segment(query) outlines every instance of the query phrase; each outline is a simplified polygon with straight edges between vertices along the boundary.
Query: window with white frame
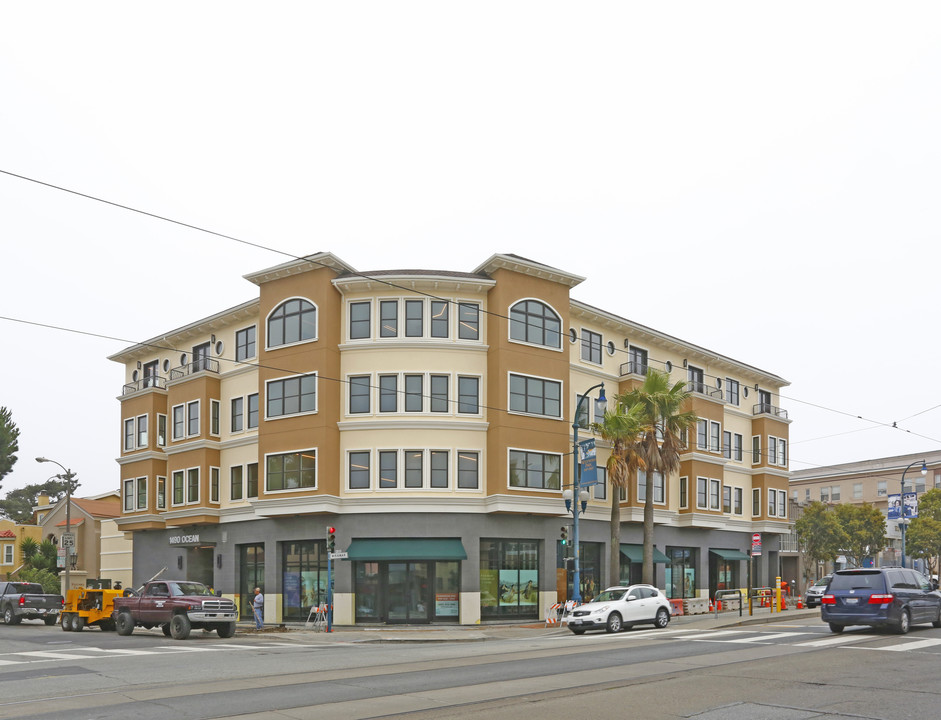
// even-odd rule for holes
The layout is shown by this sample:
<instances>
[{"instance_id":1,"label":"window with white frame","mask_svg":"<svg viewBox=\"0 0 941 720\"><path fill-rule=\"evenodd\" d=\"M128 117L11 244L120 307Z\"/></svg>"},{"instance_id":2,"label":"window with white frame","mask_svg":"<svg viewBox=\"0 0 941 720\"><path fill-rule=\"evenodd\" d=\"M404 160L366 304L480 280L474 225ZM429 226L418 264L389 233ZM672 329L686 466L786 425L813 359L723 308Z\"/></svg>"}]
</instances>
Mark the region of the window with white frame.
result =
<instances>
[{"instance_id":1,"label":"window with white frame","mask_svg":"<svg viewBox=\"0 0 941 720\"><path fill-rule=\"evenodd\" d=\"M738 381L730 378L726 378L726 396L729 403L734 406L740 406L740 386Z\"/></svg>"},{"instance_id":2,"label":"window with white frame","mask_svg":"<svg viewBox=\"0 0 941 720\"><path fill-rule=\"evenodd\" d=\"M841 486L837 485L831 487L831 492L830 494L832 502L840 502L841 498Z\"/></svg>"},{"instance_id":3,"label":"window with white frame","mask_svg":"<svg viewBox=\"0 0 941 720\"><path fill-rule=\"evenodd\" d=\"M877 481L877 496L883 497L887 495L887 481L883 480L879 480L881 481Z\"/></svg>"},{"instance_id":4,"label":"window with white frame","mask_svg":"<svg viewBox=\"0 0 941 720\"><path fill-rule=\"evenodd\" d=\"M247 327L236 332L236 361L241 362L256 357L256 326Z\"/></svg>"},{"instance_id":5,"label":"window with white frame","mask_svg":"<svg viewBox=\"0 0 941 720\"><path fill-rule=\"evenodd\" d=\"M602 350L603 340L601 334L582 328L581 333L581 359L599 365L602 363Z\"/></svg>"},{"instance_id":6,"label":"window with white frame","mask_svg":"<svg viewBox=\"0 0 941 720\"><path fill-rule=\"evenodd\" d=\"M162 510L166 509L166 495L167 485L165 476L157 476L156 481L156 505L157 509Z\"/></svg>"},{"instance_id":7,"label":"window with white frame","mask_svg":"<svg viewBox=\"0 0 941 720\"><path fill-rule=\"evenodd\" d=\"M777 464L780 466L787 467L787 439L778 438L777 460Z\"/></svg>"},{"instance_id":8,"label":"window with white frame","mask_svg":"<svg viewBox=\"0 0 941 720\"><path fill-rule=\"evenodd\" d=\"M380 303L380 338L392 338L398 336L398 300L382 300Z\"/></svg>"},{"instance_id":9,"label":"window with white frame","mask_svg":"<svg viewBox=\"0 0 941 720\"><path fill-rule=\"evenodd\" d=\"M230 431L233 433L242 431L244 427L244 397L231 398L230 409Z\"/></svg>"},{"instance_id":10,"label":"window with white frame","mask_svg":"<svg viewBox=\"0 0 941 720\"><path fill-rule=\"evenodd\" d=\"M423 412L424 406L423 375L417 374L406 374L404 377L405 395L405 412L419 413Z\"/></svg>"},{"instance_id":11,"label":"window with white frame","mask_svg":"<svg viewBox=\"0 0 941 720\"><path fill-rule=\"evenodd\" d=\"M267 393L266 418L272 418L317 412L317 373L310 374L269 381L266 383Z\"/></svg>"},{"instance_id":12,"label":"window with white frame","mask_svg":"<svg viewBox=\"0 0 941 720\"><path fill-rule=\"evenodd\" d=\"M250 463L246 465L246 498L258 498L259 476L259 464L257 463Z\"/></svg>"},{"instance_id":13,"label":"window with white frame","mask_svg":"<svg viewBox=\"0 0 941 720\"><path fill-rule=\"evenodd\" d=\"M349 336L351 340L358 339L368 339L371 335L371 304L368 300L367 301L351 302L349 306Z\"/></svg>"},{"instance_id":14,"label":"window with white frame","mask_svg":"<svg viewBox=\"0 0 941 720\"><path fill-rule=\"evenodd\" d=\"M198 503L200 498L200 468L189 468L187 471L187 503Z\"/></svg>"},{"instance_id":15,"label":"window with white frame","mask_svg":"<svg viewBox=\"0 0 941 720\"><path fill-rule=\"evenodd\" d=\"M221 413L221 406L218 400L210 399L210 434L216 436L220 435Z\"/></svg>"},{"instance_id":16,"label":"window with white frame","mask_svg":"<svg viewBox=\"0 0 941 720\"><path fill-rule=\"evenodd\" d=\"M183 505L185 500L184 490L185 474L183 470L178 470L171 473L172 495L172 505Z\"/></svg>"},{"instance_id":17,"label":"window with white frame","mask_svg":"<svg viewBox=\"0 0 941 720\"><path fill-rule=\"evenodd\" d=\"M187 416L186 433L187 437L198 436L200 432L200 400L187 402L186 407Z\"/></svg>"},{"instance_id":18,"label":"window with white frame","mask_svg":"<svg viewBox=\"0 0 941 720\"><path fill-rule=\"evenodd\" d=\"M665 503L665 490L663 476L659 471L653 471L653 501L656 505ZM647 474L645 470L639 469L637 472L637 502L646 502L646 494Z\"/></svg>"},{"instance_id":19,"label":"window with white frame","mask_svg":"<svg viewBox=\"0 0 941 720\"><path fill-rule=\"evenodd\" d=\"M743 515L743 488L739 487L734 487L734 514L739 515Z\"/></svg>"},{"instance_id":20,"label":"window with white frame","mask_svg":"<svg viewBox=\"0 0 941 720\"><path fill-rule=\"evenodd\" d=\"M853 484L853 499L862 499L863 495L863 483L859 482Z\"/></svg>"},{"instance_id":21,"label":"window with white frame","mask_svg":"<svg viewBox=\"0 0 941 720\"><path fill-rule=\"evenodd\" d=\"M446 375L440 375L432 374L429 379L430 387L430 411L433 413L447 413L450 411L449 394L450 376Z\"/></svg>"},{"instance_id":22,"label":"window with white frame","mask_svg":"<svg viewBox=\"0 0 941 720\"><path fill-rule=\"evenodd\" d=\"M348 485L350 490L368 490L370 487L370 476L371 454L369 450L359 450L348 452Z\"/></svg>"},{"instance_id":23,"label":"window with white frame","mask_svg":"<svg viewBox=\"0 0 941 720\"><path fill-rule=\"evenodd\" d=\"M689 493L688 484L688 477L679 477L679 507L682 509L687 509L689 505L688 491Z\"/></svg>"},{"instance_id":24,"label":"window with white frame","mask_svg":"<svg viewBox=\"0 0 941 720\"><path fill-rule=\"evenodd\" d=\"M135 422L134 418L124 419L124 451L130 451L135 449Z\"/></svg>"},{"instance_id":25,"label":"window with white frame","mask_svg":"<svg viewBox=\"0 0 941 720\"><path fill-rule=\"evenodd\" d=\"M775 517L777 514L777 493L774 489L769 489L767 493L768 501L768 517Z\"/></svg>"},{"instance_id":26,"label":"window with white frame","mask_svg":"<svg viewBox=\"0 0 941 720\"><path fill-rule=\"evenodd\" d=\"M415 299L405 300L405 337L422 337L424 333L424 301Z\"/></svg>"},{"instance_id":27,"label":"window with white frame","mask_svg":"<svg viewBox=\"0 0 941 720\"><path fill-rule=\"evenodd\" d=\"M830 490L829 486L825 486L820 488L820 501L825 503L830 501Z\"/></svg>"},{"instance_id":28,"label":"window with white frame","mask_svg":"<svg viewBox=\"0 0 941 720\"><path fill-rule=\"evenodd\" d=\"M720 510L721 482L717 479L710 479L710 509L716 511Z\"/></svg>"},{"instance_id":29,"label":"window with white frame","mask_svg":"<svg viewBox=\"0 0 941 720\"><path fill-rule=\"evenodd\" d=\"M148 422L149 416L145 414L137 417L137 448L146 448L148 445Z\"/></svg>"},{"instance_id":30,"label":"window with white frame","mask_svg":"<svg viewBox=\"0 0 941 720\"><path fill-rule=\"evenodd\" d=\"M628 357L629 366L628 371L630 374L647 375L648 359L648 351L644 349L631 345L629 348Z\"/></svg>"},{"instance_id":31,"label":"window with white frame","mask_svg":"<svg viewBox=\"0 0 941 720\"><path fill-rule=\"evenodd\" d=\"M546 304L536 300L523 300L512 306L510 310L510 340L559 349L561 348L561 320L558 314Z\"/></svg>"},{"instance_id":32,"label":"window with white frame","mask_svg":"<svg viewBox=\"0 0 941 720\"><path fill-rule=\"evenodd\" d=\"M172 439L177 440L185 438L186 434L185 413L185 405L180 404L172 407L171 411L172 417Z\"/></svg>"},{"instance_id":33,"label":"window with white frame","mask_svg":"<svg viewBox=\"0 0 941 720\"><path fill-rule=\"evenodd\" d=\"M752 507L752 515L755 517L759 517L761 514L761 492L760 488L753 488L752 493L753 498Z\"/></svg>"},{"instance_id":34,"label":"window with white frame","mask_svg":"<svg viewBox=\"0 0 941 720\"><path fill-rule=\"evenodd\" d=\"M688 377L687 382L687 389L692 392L704 393L704 371L700 368L689 365L687 368L687 373Z\"/></svg>"},{"instance_id":35,"label":"window with white frame","mask_svg":"<svg viewBox=\"0 0 941 720\"><path fill-rule=\"evenodd\" d=\"M398 392L397 388L398 382L398 375L379 375L379 409L380 413L394 413L398 411Z\"/></svg>"},{"instance_id":36,"label":"window with white frame","mask_svg":"<svg viewBox=\"0 0 941 720\"><path fill-rule=\"evenodd\" d=\"M510 374L509 391L509 408L511 412L539 415L556 418L561 417L561 382L553 380L515 374Z\"/></svg>"},{"instance_id":37,"label":"window with white frame","mask_svg":"<svg viewBox=\"0 0 941 720\"><path fill-rule=\"evenodd\" d=\"M240 465L230 467L230 500L241 500L243 497L243 467Z\"/></svg>"},{"instance_id":38,"label":"window with white frame","mask_svg":"<svg viewBox=\"0 0 941 720\"><path fill-rule=\"evenodd\" d=\"M133 512L135 505L135 478L130 478L123 481L123 508L125 512Z\"/></svg>"},{"instance_id":39,"label":"window with white frame","mask_svg":"<svg viewBox=\"0 0 941 720\"><path fill-rule=\"evenodd\" d=\"M158 447L163 447L166 445L167 437L167 414L157 414L157 434L156 441Z\"/></svg>"},{"instance_id":40,"label":"window with white frame","mask_svg":"<svg viewBox=\"0 0 941 720\"><path fill-rule=\"evenodd\" d=\"M710 421L710 451L717 453L721 451L720 443L721 433L721 427L720 423L714 421Z\"/></svg>"},{"instance_id":41,"label":"window with white frame","mask_svg":"<svg viewBox=\"0 0 941 720\"><path fill-rule=\"evenodd\" d=\"M462 302L458 304L458 338L461 340L480 340L479 304Z\"/></svg>"},{"instance_id":42,"label":"window with white frame","mask_svg":"<svg viewBox=\"0 0 941 720\"><path fill-rule=\"evenodd\" d=\"M265 474L265 492L275 492L298 489L313 489L317 488L316 475L316 450L311 449L302 451L269 455L266 457Z\"/></svg>"},{"instance_id":43,"label":"window with white frame","mask_svg":"<svg viewBox=\"0 0 941 720\"><path fill-rule=\"evenodd\" d=\"M449 302L433 300L429 302L431 307L430 326L430 334L432 338L440 338L442 339L450 337L449 314Z\"/></svg>"},{"instance_id":44,"label":"window with white frame","mask_svg":"<svg viewBox=\"0 0 941 720\"><path fill-rule=\"evenodd\" d=\"M708 421L704 419L697 419L697 449L708 449Z\"/></svg>"},{"instance_id":45,"label":"window with white frame","mask_svg":"<svg viewBox=\"0 0 941 720\"><path fill-rule=\"evenodd\" d=\"M398 452L394 450L382 450L378 452L379 489L395 489L398 485Z\"/></svg>"},{"instance_id":46,"label":"window with white frame","mask_svg":"<svg viewBox=\"0 0 941 720\"><path fill-rule=\"evenodd\" d=\"M732 458L737 461L741 462L743 459L743 436L739 433L733 433L733 443Z\"/></svg>"},{"instance_id":47,"label":"window with white frame","mask_svg":"<svg viewBox=\"0 0 941 720\"><path fill-rule=\"evenodd\" d=\"M15 545L12 543L3 543L3 565L14 565L14 551Z\"/></svg>"},{"instance_id":48,"label":"window with white frame","mask_svg":"<svg viewBox=\"0 0 941 720\"><path fill-rule=\"evenodd\" d=\"M783 490L778 490L778 516L782 518L787 518L787 493Z\"/></svg>"},{"instance_id":49,"label":"window with white frame","mask_svg":"<svg viewBox=\"0 0 941 720\"><path fill-rule=\"evenodd\" d=\"M404 453L405 466L404 481L404 487L408 489L419 489L423 487L424 467L424 452L421 450L406 450Z\"/></svg>"},{"instance_id":50,"label":"window with white frame","mask_svg":"<svg viewBox=\"0 0 941 720\"><path fill-rule=\"evenodd\" d=\"M458 462L457 473L458 489L470 489L477 490L480 486L480 480L479 465L480 453L477 451L459 450L457 453Z\"/></svg>"},{"instance_id":51,"label":"window with white frame","mask_svg":"<svg viewBox=\"0 0 941 720\"><path fill-rule=\"evenodd\" d=\"M761 435L755 435L752 439L752 464L760 464L762 459L761 454Z\"/></svg>"},{"instance_id":52,"label":"window with white frame","mask_svg":"<svg viewBox=\"0 0 941 720\"><path fill-rule=\"evenodd\" d=\"M588 398L583 403L582 399L584 396L580 395L576 395L576 405L577 411L575 420L580 429L588 429L590 422L590 412Z\"/></svg>"},{"instance_id":53,"label":"window with white frame","mask_svg":"<svg viewBox=\"0 0 941 720\"><path fill-rule=\"evenodd\" d=\"M480 378L469 376L458 376L458 414L479 414L479 388Z\"/></svg>"},{"instance_id":54,"label":"window with white frame","mask_svg":"<svg viewBox=\"0 0 941 720\"><path fill-rule=\"evenodd\" d=\"M550 490L561 490L561 455L556 453L547 453L510 449L509 454L509 487L514 488L520 488Z\"/></svg>"},{"instance_id":55,"label":"window with white frame","mask_svg":"<svg viewBox=\"0 0 941 720\"><path fill-rule=\"evenodd\" d=\"M259 397L258 393L254 393L247 396L247 406L246 427L249 429L257 428L259 421Z\"/></svg>"},{"instance_id":56,"label":"window with white frame","mask_svg":"<svg viewBox=\"0 0 941 720\"><path fill-rule=\"evenodd\" d=\"M598 482L592 486L592 495L595 500L606 500L607 494L607 472L605 467L599 465L597 468L597 474Z\"/></svg>"},{"instance_id":57,"label":"window with white frame","mask_svg":"<svg viewBox=\"0 0 941 720\"><path fill-rule=\"evenodd\" d=\"M697 490L696 507L700 509L708 509L708 478L702 477L697 477Z\"/></svg>"},{"instance_id":58,"label":"window with white frame","mask_svg":"<svg viewBox=\"0 0 941 720\"><path fill-rule=\"evenodd\" d=\"M429 484L432 489L446 489L450 486L449 478L450 452L443 450L429 450Z\"/></svg>"},{"instance_id":59,"label":"window with white frame","mask_svg":"<svg viewBox=\"0 0 941 720\"><path fill-rule=\"evenodd\" d=\"M216 467L210 467L210 503L220 503L220 468Z\"/></svg>"},{"instance_id":60,"label":"window with white frame","mask_svg":"<svg viewBox=\"0 0 941 720\"><path fill-rule=\"evenodd\" d=\"M722 487L722 499L723 497L722 509L725 514L732 514L732 487L724 484Z\"/></svg>"},{"instance_id":61,"label":"window with white frame","mask_svg":"<svg viewBox=\"0 0 941 720\"><path fill-rule=\"evenodd\" d=\"M370 413L371 381L369 374L368 375L352 376L349 379L349 412L352 414L366 414Z\"/></svg>"},{"instance_id":62,"label":"window with white frame","mask_svg":"<svg viewBox=\"0 0 941 720\"><path fill-rule=\"evenodd\" d=\"M143 510L147 508L148 478L146 477L140 477L136 479L136 510Z\"/></svg>"},{"instance_id":63,"label":"window with white frame","mask_svg":"<svg viewBox=\"0 0 941 720\"><path fill-rule=\"evenodd\" d=\"M722 444L723 456L728 459L731 459L732 455L731 436L732 435L730 431L723 431L723 442Z\"/></svg>"},{"instance_id":64,"label":"window with white frame","mask_svg":"<svg viewBox=\"0 0 941 720\"><path fill-rule=\"evenodd\" d=\"M272 348L317 339L317 309L312 303L305 299L295 298L284 302L274 309L268 317L267 326L267 347Z\"/></svg>"}]
</instances>

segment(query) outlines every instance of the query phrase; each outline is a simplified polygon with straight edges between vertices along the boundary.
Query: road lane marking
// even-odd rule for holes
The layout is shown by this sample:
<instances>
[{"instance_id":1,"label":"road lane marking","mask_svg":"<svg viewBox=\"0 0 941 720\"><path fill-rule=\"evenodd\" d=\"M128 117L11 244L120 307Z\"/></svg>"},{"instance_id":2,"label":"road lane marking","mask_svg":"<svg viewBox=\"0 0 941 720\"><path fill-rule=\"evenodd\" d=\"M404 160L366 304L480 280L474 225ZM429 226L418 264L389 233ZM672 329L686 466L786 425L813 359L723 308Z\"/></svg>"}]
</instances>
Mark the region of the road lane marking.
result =
<instances>
[{"instance_id":1,"label":"road lane marking","mask_svg":"<svg viewBox=\"0 0 941 720\"><path fill-rule=\"evenodd\" d=\"M54 659L75 660L90 659L90 656L81 655L70 653L47 651L31 651L29 652L19 652L13 654L44 659Z\"/></svg>"},{"instance_id":2,"label":"road lane marking","mask_svg":"<svg viewBox=\"0 0 941 720\"><path fill-rule=\"evenodd\" d=\"M732 638L723 642L744 644L745 643L755 643L772 642L779 639L790 638L806 635L808 633L794 632L780 632L776 633L761 633L753 637L745 638Z\"/></svg>"},{"instance_id":3,"label":"road lane marking","mask_svg":"<svg viewBox=\"0 0 941 720\"><path fill-rule=\"evenodd\" d=\"M866 634L855 634L847 636L841 635L820 640L798 643L795 645L798 647L824 647L832 645L846 644L851 642L871 640L879 636Z\"/></svg>"},{"instance_id":4,"label":"road lane marking","mask_svg":"<svg viewBox=\"0 0 941 720\"><path fill-rule=\"evenodd\" d=\"M697 634L683 636L676 639L685 640L710 640L715 638L726 637L732 635L739 635L750 631L738 630L718 630L712 631L701 632Z\"/></svg>"},{"instance_id":5,"label":"road lane marking","mask_svg":"<svg viewBox=\"0 0 941 720\"><path fill-rule=\"evenodd\" d=\"M874 648L873 649L888 651L904 652L917 650L938 645L941 645L941 638L936 638L932 639L926 639L914 641L902 641L900 644L886 647Z\"/></svg>"}]
</instances>

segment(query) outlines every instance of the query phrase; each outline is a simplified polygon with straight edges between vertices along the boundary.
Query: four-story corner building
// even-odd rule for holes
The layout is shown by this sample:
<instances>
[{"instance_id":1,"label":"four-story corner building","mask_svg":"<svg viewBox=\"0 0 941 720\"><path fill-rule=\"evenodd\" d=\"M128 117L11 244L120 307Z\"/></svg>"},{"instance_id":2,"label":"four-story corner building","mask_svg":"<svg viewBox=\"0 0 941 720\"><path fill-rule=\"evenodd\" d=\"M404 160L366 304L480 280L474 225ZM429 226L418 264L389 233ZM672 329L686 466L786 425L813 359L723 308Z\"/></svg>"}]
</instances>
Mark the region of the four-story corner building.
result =
<instances>
[{"instance_id":1,"label":"four-story corner building","mask_svg":"<svg viewBox=\"0 0 941 720\"><path fill-rule=\"evenodd\" d=\"M602 381L609 399L640 384L651 366L687 383L699 422L689 436L678 475L654 478L656 583L672 598L695 597L747 585L767 585L780 570L779 538L787 535L788 423L777 394L788 383L774 375L570 298L570 290L584 278L516 256L496 254L472 272L414 270L358 272L330 253L321 253L245 276L259 288L256 299L121 351L110 358L126 367L121 397L121 530L133 534L135 584L168 567L168 575L203 581L238 602L246 618L254 586L265 589L267 621L301 621L327 596L327 527L336 527L336 549L349 555L333 561L335 623L474 623L494 619L543 617L546 607L571 595L571 548L561 540L562 529L570 523L561 493L572 484L571 428L579 396ZM610 448L596 435L600 483L592 487L580 524L581 596L590 597L605 585L640 580L645 475L617 494L605 481L604 464ZM620 494L623 544L609 548L610 503ZM593 399L582 404L580 438L590 437L598 409ZM620 578L607 577L610 552L619 553ZM755 533L762 536L762 554L749 563Z\"/></svg>"}]
</instances>

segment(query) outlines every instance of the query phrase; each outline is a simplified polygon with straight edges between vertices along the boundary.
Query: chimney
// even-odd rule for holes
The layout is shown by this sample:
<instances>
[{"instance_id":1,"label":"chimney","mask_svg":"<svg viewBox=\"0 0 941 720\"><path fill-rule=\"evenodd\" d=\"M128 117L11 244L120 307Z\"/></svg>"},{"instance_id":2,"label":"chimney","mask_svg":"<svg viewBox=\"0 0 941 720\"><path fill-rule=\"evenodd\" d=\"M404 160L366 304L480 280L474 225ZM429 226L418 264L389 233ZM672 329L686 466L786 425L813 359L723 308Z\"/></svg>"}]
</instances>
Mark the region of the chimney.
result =
<instances>
[{"instance_id":1,"label":"chimney","mask_svg":"<svg viewBox=\"0 0 941 720\"><path fill-rule=\"evenodd\" d=\"M38 506L44 506L49 505L49 496L45 494L40 494L37 498Z\"/></svg>"}]
</instances>

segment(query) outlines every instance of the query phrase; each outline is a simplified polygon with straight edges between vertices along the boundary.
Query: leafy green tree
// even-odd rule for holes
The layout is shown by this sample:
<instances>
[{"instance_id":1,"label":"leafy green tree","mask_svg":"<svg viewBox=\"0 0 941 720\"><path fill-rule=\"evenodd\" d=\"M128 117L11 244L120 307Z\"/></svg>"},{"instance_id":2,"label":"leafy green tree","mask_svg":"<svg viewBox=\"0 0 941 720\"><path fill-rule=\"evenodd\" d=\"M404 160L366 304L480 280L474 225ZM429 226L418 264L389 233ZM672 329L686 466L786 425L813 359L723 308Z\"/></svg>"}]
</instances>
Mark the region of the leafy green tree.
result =
<instances>
[{"instance_id":1,"label":"leafy green tree","mask_svg":"<svg viewBox=\"0 0 941 720\"><path fill-rule=\"evenodd\" d=\"M683 381L671 385L669 375L650 368L642 385L626 393L625 402L631 406L639 406L643 425L637 445L637 452L646 470L646 493L643 518L644 540L642 581L653 585L655 581L653 556L654 538L654 473L660 473L665 482L680 466L680 454L685 448L682 439L699 419L695 412L681 410L691 397Z\"/></svg>"},{"instance_id":2,"label":"leafy green tree","mask_svg":"<svg viewBox=\"0 0 941 720\"><path fill-rule=\"evenodd\" d=\"M919 519L927 517L941 522L941 489L933 488L919 496L918 501L918 509Z\"/></svg>"},{"instance_id":3,"label":"leafy green tree","mask_svg":"<svg viewBox=\"0 0 941 720\"><path fill-rule=\"evenodd\" d=\"M941 553L941 521L929 515L923 516L919 505L919 517L912 520L906 534L906 552L914 558L924 559L928 567L928 574L937 574L939 565L938 558Z\"/></svg>"},{"instance_id":4,"label":"leafy green tree","mask_svg":"<svg viewBox=\"0 0 941 720\"><path fill-rule=\"evenodd\" d=\"M59 501L66 495L67 483L57 476L40 484L30 484L22 488L10 491L4 500L0 500L0 514L22 524L31 524L33 520L32 509L37 503L38 496L44 494ZM73 480L73 492L78 483Z\"/></svg>"},{"instance_id":5,"label":"leafy green tree","mask_svg":"<svg viewBox=\"0 0 941 720\"><path fill-rule=\"evenodd\" d=\"M41 584L45 593L54 594L59 594L61 591L61 586L59 578L54 573L44 569L40 569L29 567L24 567L16 573L16 580L23 582L33 582Z\"/></svg>"},{"instance_id":6,"label":"leafy green tree","mask_svg":"<svg viewBox=\"0 0 941 720\"><path fill-rule=\"evenodd\" d=\"M637 405L629 405L623 396L617 396L614 400L613 409L605 411L603 422L593 424L593 430L601 435L603 440L611 443L611 453L606 465L607 475L611 488L611 510L609 579L612 585L620 583L620 491L627 487L630 479L639 468L643 467L643 462L637 451L637 442L643 427L642 422L641 407Z\"/></svg>"},{"instance_id":7,"label":"leafy green tree","mask_svg":"<svg viewBox=\"0 0 941 720\"><path fill-rule=\"evenodd\" d=\"M880 510L867 503L859 505L853 504L843 504L837 505L834 511L844 535L843 553L855 567L861 567L864 559L880 550L885 544L886 525L885 518Z\"/></svg>"},{"instance_id":8,"label":"leafy green tree","mask_svg":"<svg viewBox=\"0 0 941 720\"><path fill-rule=\"evenodd\" d=\"M19 449L18 445L19 429L13 421L11 411L5 407L0 407L0 482L10 472L17 459L16 453Z\"/></svg>"},{"instance_id":9,"label":"leafy green tree","mask_svg":"<svg viewBox=\"0 0 941 720\"><path fill-rule=\"evenodd\" d=\"M845 542L845 536L834 512L830 510L826 504L815 500L802 509L800 518L795 522L795 527L802 554L804 555L805 567L816 567L817 563L836 560Z\"/></svg>"},{"instance_id":10,"label":"leafy green tree","mask_svg":"<svg viewBox=\"0 0 941 720\"><path fill-rule=\"evenodd\" d=\"M50 539L44 539L38 546L38 551L33 557L30 563L33 568L39 570L47 570L53 574L57 574L57 546Z\"/></svg>"}]
</instances>

